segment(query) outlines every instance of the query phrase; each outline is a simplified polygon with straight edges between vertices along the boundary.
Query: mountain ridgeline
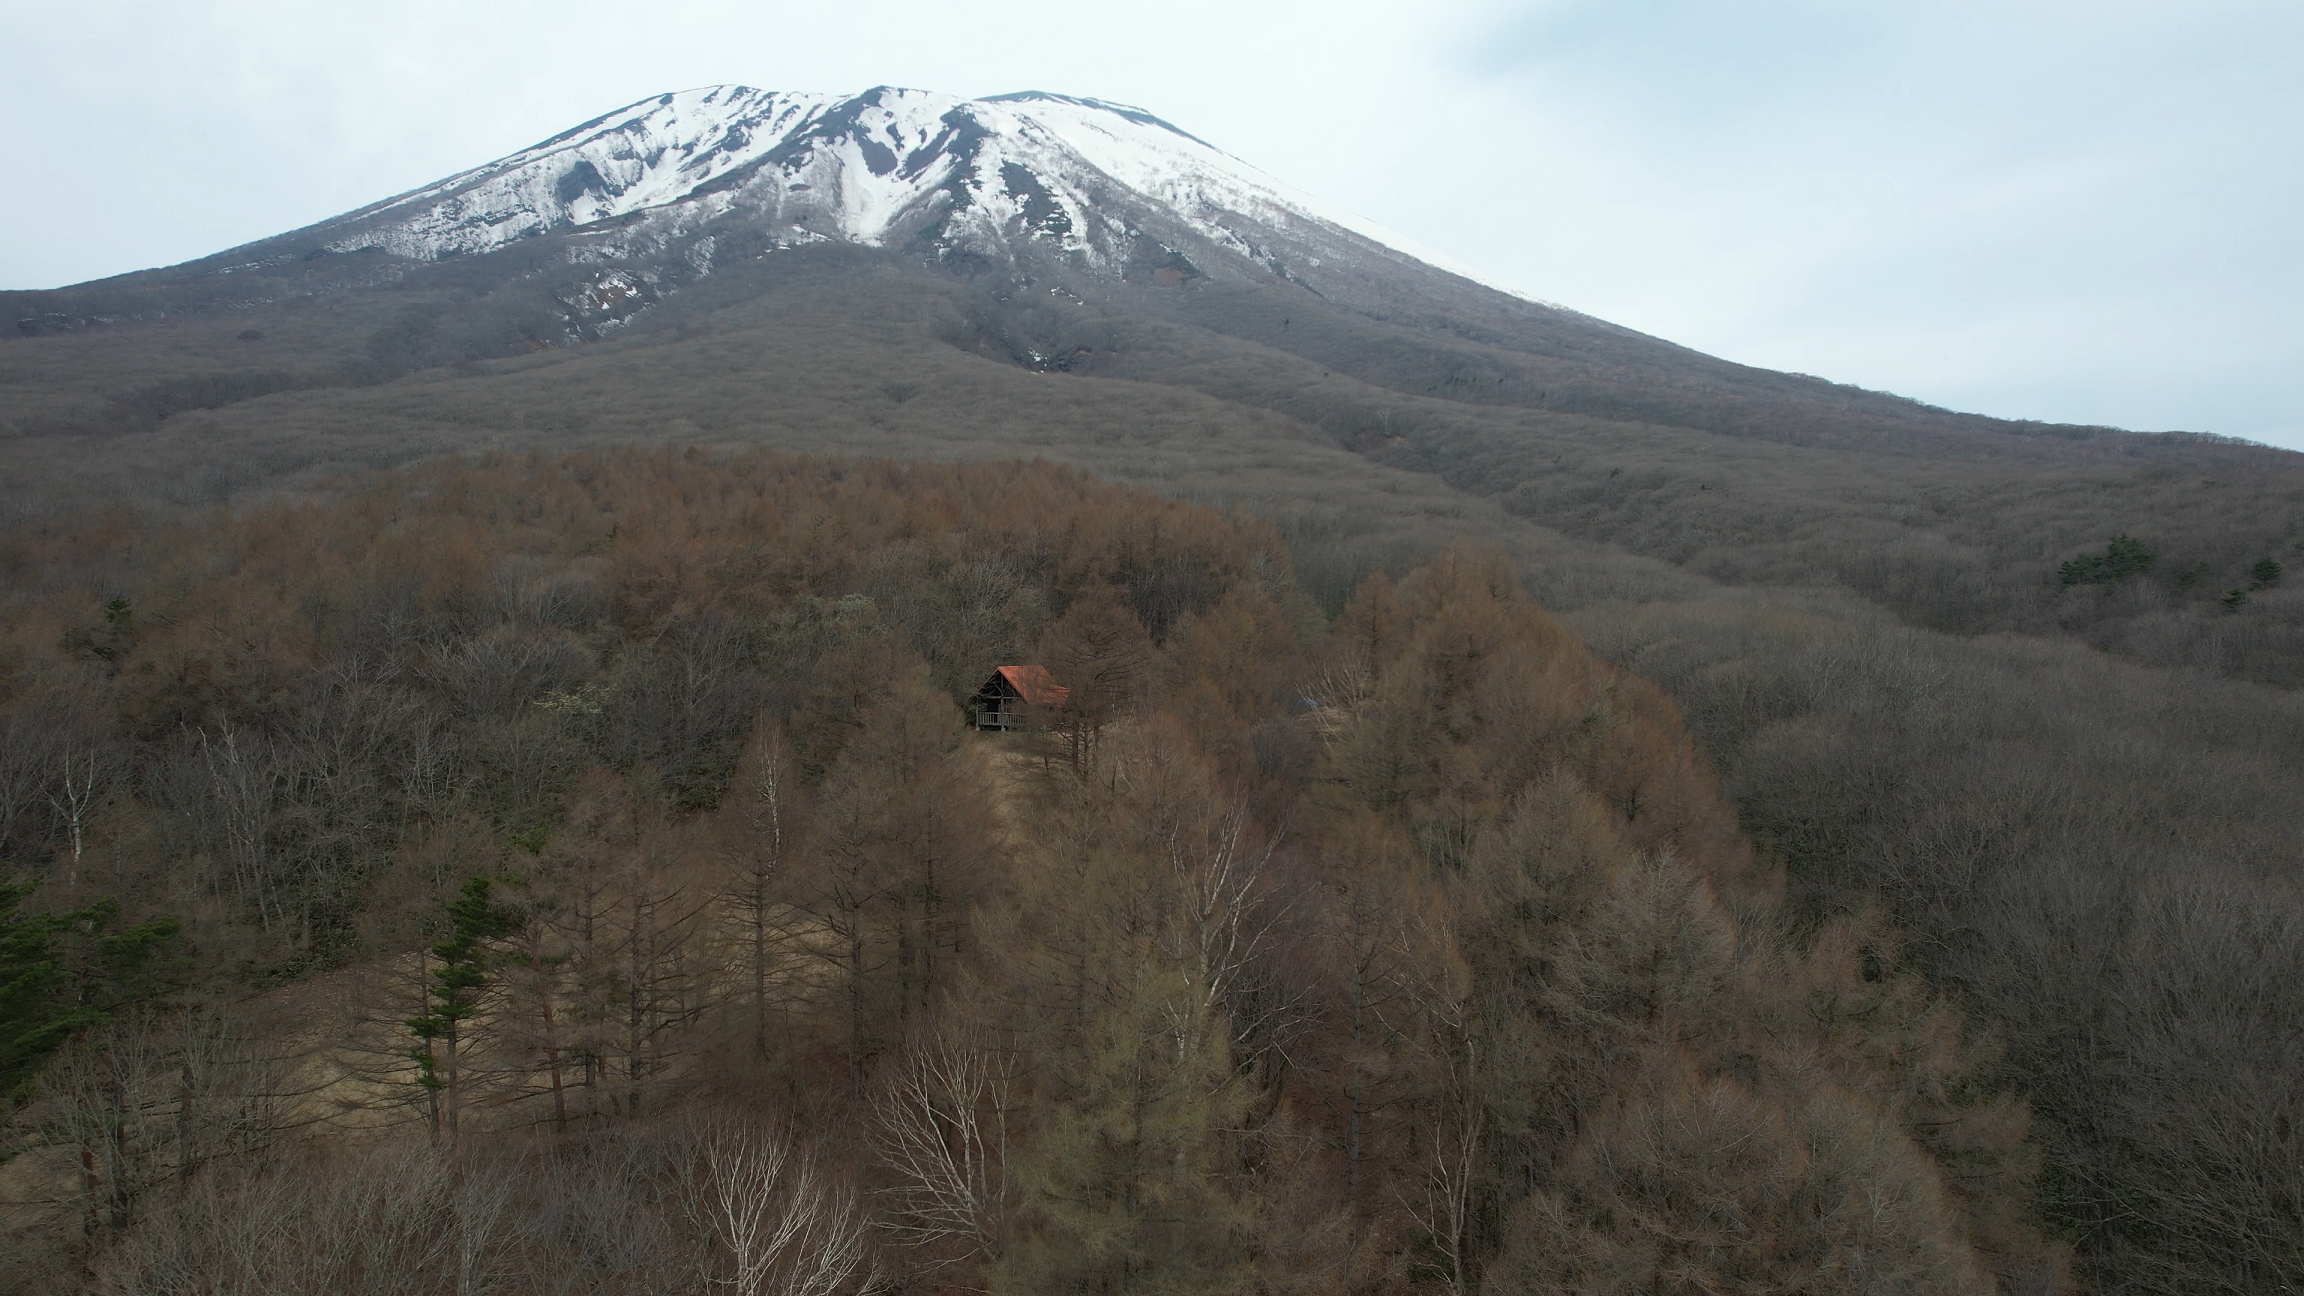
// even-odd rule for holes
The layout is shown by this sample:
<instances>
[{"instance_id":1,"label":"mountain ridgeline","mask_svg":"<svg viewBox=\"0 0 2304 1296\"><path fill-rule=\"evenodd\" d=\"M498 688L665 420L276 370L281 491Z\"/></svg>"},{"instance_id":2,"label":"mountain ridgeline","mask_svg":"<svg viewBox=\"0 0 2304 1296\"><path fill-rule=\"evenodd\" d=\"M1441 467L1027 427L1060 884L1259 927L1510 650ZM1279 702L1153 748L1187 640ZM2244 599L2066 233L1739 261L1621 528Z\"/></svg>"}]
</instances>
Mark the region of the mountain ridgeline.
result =
<instances>
[{"instance_id":1,"label":"mountain ridgeline","mask_svg":"<svg viewBox=\"0 0 2304 1296\"><path fill-rule=\"evenodd\" d=\"M0 851L38 885L17 928L100 985L96 928L178 919L198 955L170 987L106 991L112 1025L58 1032L23 1120L54 1208L26 1225L122 1292L273 1247L246 1290L343 1286L354 1269L447 1281L448 1253L336 1261L229 1231L261 1199L289 1215L363 1210L346 1157L429 1221L532 1220L481 1247L515 1287L595 1210L632 1222L587 1291L752 1255L712 1183L788 1154L760 1191L809 1218L811 1252L922 1290L1989 1291L2256 1292L2304 1278L2304 574L2304 456L2209 436L2005 422L1720 360L1491 286L1137 108L1057 95L789 94L720 86L652 98L440 183L204 260L51 291L0 293L0 434L10 635L0 673ZM299 1139L303 1099L207 1148L194 1082L122 1109L133 1059L212 1058L240 1096L327 1082L334 1134ZM1075 685L1075 713L1031 742L958 741L956 704L991 666L1034 656ZM407 1121L458 1141L464 1168L361 1151L363 1131ZM481 976L489 1004L439 997L420 951ZM341 1031L364 1042L326 1064L256 1046Z\"/></svg>"}]
</instances>

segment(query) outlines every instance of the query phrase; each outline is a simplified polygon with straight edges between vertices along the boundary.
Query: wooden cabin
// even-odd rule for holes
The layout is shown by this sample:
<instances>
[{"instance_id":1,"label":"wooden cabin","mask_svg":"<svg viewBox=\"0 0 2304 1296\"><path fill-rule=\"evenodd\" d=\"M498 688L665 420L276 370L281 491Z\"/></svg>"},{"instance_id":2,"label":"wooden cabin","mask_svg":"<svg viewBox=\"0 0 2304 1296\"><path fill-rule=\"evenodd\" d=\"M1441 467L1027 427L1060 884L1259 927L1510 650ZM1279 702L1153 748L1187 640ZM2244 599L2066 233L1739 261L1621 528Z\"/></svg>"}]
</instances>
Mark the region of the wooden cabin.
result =
<instances>
[{"instance_id":1,"label":"wooden cabin","mask_svg":"<svg viewBox=\"0 0 2304 1296\"><path fill-rule=\"evenodd\" d=\"M1019 731L1028 727L1028 715L1031 710L1047 711L1062 708L1070 690L1055 682L1044 667L1036 665L1005 665L997 668L971 699L969 709L977 729L991 731Z\"/></svg>"}]
</instances>

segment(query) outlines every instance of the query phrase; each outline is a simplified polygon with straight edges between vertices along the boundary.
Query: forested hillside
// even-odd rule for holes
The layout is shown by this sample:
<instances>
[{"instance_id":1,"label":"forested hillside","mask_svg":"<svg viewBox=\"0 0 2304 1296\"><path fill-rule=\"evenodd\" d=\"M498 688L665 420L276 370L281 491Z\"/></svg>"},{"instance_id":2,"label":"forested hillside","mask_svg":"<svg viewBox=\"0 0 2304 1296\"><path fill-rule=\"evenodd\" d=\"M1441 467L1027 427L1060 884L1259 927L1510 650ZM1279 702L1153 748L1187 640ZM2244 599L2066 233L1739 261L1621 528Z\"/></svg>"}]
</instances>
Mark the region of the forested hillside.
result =
<instances>
[{"instance_id":1,"label":"forested hillside","mask_svg":"<svg viewBox=\"0 0 2304 1296\"><path fill-rule=\"evenodd\" d=\"M2064 1250L2038 1227L2039 1163L2021 1096L1993 1080L1995 1057L1908 965L1902 936L1870 909L1798 921L1775 856L1755 851L1664 692L1593 657L1530 601L1505 554L1457 547L1321 610L1271 527L1036 464L927 465L660 451L457 459L330 483L299 498L189 516L109 509L9 531L0 690L7 851L34 889L6 921L11 1101L5 1282L22 1292L535 1291L1587 1291L2040 1292L2066 1290ZM997 663L1043 663L1072 693L1030 733L976 734L959 704Z\"/></svg>"},{"instance_id":2,"label":"forested hillside","mask_svg":"<svg viewBox=\"0 0 2304 1296\"><path fill-rule=\"evenodd\" d=\"M2083 1288L2116 1293L2261 1293L2304 1280L2304 455L2202 435L2010 422L1720 360L1566 310L1497 293L1311 218L1180 210L1144 191L1074 194L1144 255L1077 257L1028 185L1001 200L1038 207L967 256L926 224L870 245L741 213L542 227L493 251L433 258L340 247L341 221L170 268L45 293L0 293L0 500L7 607L0 850L41 887L11 931L39 999L70 969L75 1008L0 1050L10 1078L78 1023L151 996L254 991L306 1057L326 1033L315 986L368 1014L390 1081L301 1100L297 1118L403 1100L411 1015L442 1039L455 1015L352 975L433 976L431 947L496 950L495 906L569 905L569 852L617 823L709 896L762 715L771 718L800 840L819 840L852 723L822 720L836 661L903 648L845 686L853 710L916 657L945 708L992 662L1087 651L1050 628L1138 645L1060 751L961 744L998 888L941 915L998 913L1028 950L1053 902L1014 902L1051 826L1131 815L1114 759L1202 760L1272 851L1258 885L1298 897L1398 857L1486 879L1519 805L1567 767L1644 861L1657 814L1699 836L1669 843L1733 919L1734 993L1673 1009L1693 1077L1729 1076L1784 1121L1822 1110L1771 1080L1788 1039L1845 1089L1885 1098L1807 1034L1706 1018L1723 1001L1771 1014L1834 955L1968 1021L1941 1091L2030 1109L2038 1177L1970 1210L1969 1245L2015 1289L2056 1267L2025 1229L2069 1247ZM1477 567L1492 593L1518 583L1553 622L1499 593L1495 623L1570 662L1551 625L1624 674L1611 698L1668 696L1725 797L1711 820L1580 747L1504 747L1398 690L1489 706L1378 616L1441 625L1422 595ZM1208 1122L1291 1120L1351 1186L1354 1282L1442 1281L1425 1179L1377 1176L1377 1148L1434 1172L1432 1071L1381 1110L1313 1108L1300 1089L1373 1044L1335 1026L1341 973L1291 898L1270 939L1331 999L1275 1078L1210 1099ZM1576 1140L1616 1115L1539 1134L1485 1105L1462 1207L1466 1282L1500 1282L1539 1222L1554 1256L1599 1255L1577 1230L1694 1238L1666 1208L1624 1205ZM1556 972L1502 946L1469 882L1431 884L1470 984L1543 1018ZM777 490L853 510L829 531L781 531L759 551L818 556L763 595L726 509ZM884 965L968 977L971 1021L1011 1024L1036 976L912 934ZM889 991L900 1021L807 1047L866 1107L931 999ZM1580 1112L1681 1111L1618 1101L1668 1034L1576 1046L1618 1060L1548 1091ZM738 1038L703 1010L620 1045L711 1096L700 1040ZM1148 577L1135 565L1199 526L1222 575ZM901 487L866 470L751 458L758 451L918 461ZM1509 1037L1477 1037L1478 1074L1554 1075ZM1238 1222L1318 1194L1227 1179ZM974 499L888 535L842 532L932 498ZM275 1190L363 1210L324 1175ZM1325 1216L1240 1227L1247 1253ZM737 983L720 937L686 976ZM468 943L445 906L485 874ZM1059 769L1107 787L1105 802L1064 801ZM1162 529L1123 542L1106 520L1158 516ZM1587 934L1540 904L1520 928ZM983 1250L938 1283L1005 1272ZM531 957L559 969L581 961L547 941ZM1248 571L1267 603L1227 602ZM1029 487L1046 508L988 503ZM609 1062L582 1093L607 1103Z\"/></svg>"},{"instance_id":3,"label":"forested hillside","mask_svg":"<svg viewBox=\"0 0 2304 1296\"><path fill-rule=\"evenodd\" d=\"M1300 475L1303 459L1336 455L1435 478L1537 525L1736 586L1841 586L1927 630L2069 636L2143 662L2294 687L2304 681L2304 597L2263 564L2304 565L2304 462L2296 454L2212 437L1998 421L1814 379L1737 366L1591 319L1440 278L1426 298L1396 294L1349 308L1289 280L1207 276L1178 287L1100 282L1049 264L960 277L894 252L833 244L756 252L593 333L562 334L557 321L600 269L546 238L486 257L393 268L352 256L179 282L167 271L57 293L0 295L18 314L68 308L79 328L0 342L0 443L24 488L3 503L20 514L119 494L198 503L308 475L481 447L725 441L807 451L970 457L1049 453L1140 482L1223 491L1215 466L1261 470L1246 490L1288 509L1342 502ZM2120 534L2137 539L2149 561L2066 583L2061 574ZM638 259L623 268L634 277L679 269Z\"/></svg>"}]
</instances>

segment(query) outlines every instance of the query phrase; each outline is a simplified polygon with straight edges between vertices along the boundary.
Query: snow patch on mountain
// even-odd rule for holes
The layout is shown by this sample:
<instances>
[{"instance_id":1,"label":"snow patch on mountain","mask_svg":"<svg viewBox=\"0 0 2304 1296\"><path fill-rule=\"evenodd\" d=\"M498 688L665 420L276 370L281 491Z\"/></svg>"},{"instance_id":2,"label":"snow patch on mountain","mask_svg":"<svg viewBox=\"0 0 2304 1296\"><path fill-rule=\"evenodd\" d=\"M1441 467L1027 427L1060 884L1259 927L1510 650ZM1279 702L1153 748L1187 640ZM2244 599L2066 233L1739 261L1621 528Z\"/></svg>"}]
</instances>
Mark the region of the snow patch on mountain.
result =
<instances>
[{"instance_id":1,"label":"snow patch on mountain","mask_svg":"<svg viewBox=\"0 0 2304 1296\"><path fill-rule=\"evenodd\" d=\"M1283 227L1307 218L1340 228L1461 277L1521 296L1408 238L1281 183L1250 164L1140 110L1103 101L1029 92L990 99L1029 123L1031 136L1052 139L1113 179L1172 208L1217 241L1246 245L1223 221L1224 212L1243 213ZM1338 248L1329 255L1347 256L1350 249Z\"/></svg>"},{"instance_id":2,"label":"snow patch on mountain","mask_svg":"<svg viewBox=\"0 0 2304 1296\"><path fill-rule=\"evenodd\" d=\"M802 236L877 246L925 232L944 250L994 255L1017 240L1035 241L1088 268L1118 271L1135 255L1136 230L1114 214L1114 189L1278 274L1366 254L1358 240L1500 290L1511 291L1387 229L1318 201L1139 108L1097 100L1030 92L975 99L886 87L846 96L716 86L666 94L628 106L522 151L335 221L331 251L379 250L418 261L481 253L548 232L585 235L594 252L569 251L575 261L669 245L735 212ZM686 253L698 272L708 272L715 252L708 243ZM1261 245L1275 230L1286 233L1286 256Z\"/></svg>"}]
</instances>

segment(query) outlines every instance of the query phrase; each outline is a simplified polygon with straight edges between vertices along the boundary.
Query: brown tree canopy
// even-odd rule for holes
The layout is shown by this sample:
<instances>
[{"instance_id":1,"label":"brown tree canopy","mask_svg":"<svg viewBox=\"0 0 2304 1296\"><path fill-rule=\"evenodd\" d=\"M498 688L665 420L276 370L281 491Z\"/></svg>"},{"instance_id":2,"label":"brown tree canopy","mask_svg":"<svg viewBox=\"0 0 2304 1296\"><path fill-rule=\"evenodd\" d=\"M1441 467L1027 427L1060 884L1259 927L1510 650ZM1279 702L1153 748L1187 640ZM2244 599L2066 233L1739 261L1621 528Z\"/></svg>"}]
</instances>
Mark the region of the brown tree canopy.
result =
<instances>
[{"instance_id":1,"label":"brown tree canopy","mask_svg":"<svg viewBox=\"0 0 2304 1296\"><path fill-rule=\"evenodd\" d=\"M104 892L183 917L197 956L159 1007L80 1038L17 1122L25 1154L0 1172L63 1184L9 1225L23 1254L71 1258L109 1292L162 1291L198 1271L216 1288L543 1290L554 1273L596 1292L679 1287L1145 1292L2060 1290L2063 1254L2036 1229L2024 1107L1984 1082L1986 1054L1903 964L1896 934L1867 914L1799 929L1667 697L1588 653L1530 601L1501 557L1465 548L1362 588L1328 624L1264 527L1034 463L939 467L680 452L447 460L229 513L168 519L113 512L7 535L0 696L9 849L54 902ZM1072 693L1042 733L976 734L958 704L996 664L1038 661ZM454 1041L410 1034L454 991Z\"/></svg>"}]
</instances>

